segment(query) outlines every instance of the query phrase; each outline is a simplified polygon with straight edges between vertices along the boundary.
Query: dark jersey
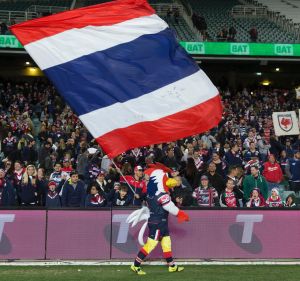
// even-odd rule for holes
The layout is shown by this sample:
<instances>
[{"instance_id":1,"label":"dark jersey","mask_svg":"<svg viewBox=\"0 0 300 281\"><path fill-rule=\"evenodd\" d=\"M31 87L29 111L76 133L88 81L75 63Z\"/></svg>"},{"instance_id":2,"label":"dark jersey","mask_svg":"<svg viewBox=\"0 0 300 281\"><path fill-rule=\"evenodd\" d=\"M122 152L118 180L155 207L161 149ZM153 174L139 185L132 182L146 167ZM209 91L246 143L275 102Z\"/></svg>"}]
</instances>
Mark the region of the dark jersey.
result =
<instances>
[{"instance_id":1,"label":"dark jersey","mask_svg":"<svg viewBox=\"0 0 300 281\"><path fill-rule=\"evenodd\" d=\"M148 220L149 223L154 222L156 222L167 221L169 212L165 210L164 210L163 206L171 201L171 200L170 196L166 193L159 193L158 195L150 196L148 194L147 199L148 207L150 210L150 217Z\"/></svg>"}]
</instances>

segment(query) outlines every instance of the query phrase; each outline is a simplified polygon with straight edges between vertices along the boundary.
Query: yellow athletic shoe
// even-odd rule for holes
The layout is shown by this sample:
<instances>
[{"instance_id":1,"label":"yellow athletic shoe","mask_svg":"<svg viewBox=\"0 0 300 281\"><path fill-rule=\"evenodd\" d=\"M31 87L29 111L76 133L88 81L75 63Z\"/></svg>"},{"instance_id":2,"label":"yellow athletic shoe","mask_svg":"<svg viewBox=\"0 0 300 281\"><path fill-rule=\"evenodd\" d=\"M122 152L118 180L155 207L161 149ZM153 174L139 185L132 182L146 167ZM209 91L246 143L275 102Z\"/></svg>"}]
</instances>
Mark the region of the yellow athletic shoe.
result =
<instances>
[{"instance_id":1,"label":"yellow athletic shoe","mask_svg":"<svg viewBox=\"0 0 300 281\"><path fill-rule=\"evenodd\" d=\"M140 275L146 275L146 271L145 273L141 268L142 267L137 267L133 265L131 265L131 270L137 274Z\"/></svg>"},{"instance_id":2,"label":"yellow athletic shoe","mask_svg":"<svg viewBox=\"0 0 300 281\"><path fill-rule=\"evenodd\" d=\"M172 265L171 267L170 265L168 271L172 273L173 272L180 272L184 270L184 267L181 267L176 265L172 267Z\"/></svg>"}]
</instances>

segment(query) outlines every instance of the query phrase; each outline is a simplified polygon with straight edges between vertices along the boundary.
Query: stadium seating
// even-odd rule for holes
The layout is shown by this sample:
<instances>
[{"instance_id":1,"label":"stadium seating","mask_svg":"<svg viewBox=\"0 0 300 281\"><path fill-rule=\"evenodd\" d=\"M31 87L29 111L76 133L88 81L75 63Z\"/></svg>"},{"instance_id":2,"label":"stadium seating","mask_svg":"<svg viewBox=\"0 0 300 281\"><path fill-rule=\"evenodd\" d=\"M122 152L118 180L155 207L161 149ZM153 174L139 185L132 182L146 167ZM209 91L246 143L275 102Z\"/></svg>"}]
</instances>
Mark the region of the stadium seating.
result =
<instances>
[{"instance_id":1,"label":"stadium seating","mask_svg":"<svg viewBox=\"0 0 300 281\"><path fill-rule=\"evenodd\" d=\"M195 41L196 39L195 35L183 18L183 17L180 16L177 23L174 21L172 15L170 19L167 19L165 11L161 13L161 10L158 9L157 12L161 18L163 18L175 32L177 37L179 41ZM83 6L85 6L97 4L109 1L107 0L85 0ZM171 0L152 0L148 1L156 8L157 7L154 5L165 3L173 3L173 1Z\"/></svg>"},{"instance_id":2,"label":"stadium seating","mask_svg":"<svg viewBox=\"0 0 300 281\"><path fill-rule=\"evenodd\" d=\"M295 43L296 39L290 34L283 30L277 25L266 18L244 18L246 17L235 18L231 15L231 11L232 7L242 4L236 0L229 0L225 1L213 0L208 1L200 0L188 0L194 11L198 13L205 18L208 26L208 32L212 40L216 40L216 37L220 30L225 27L227 28L234 26L237 31L236 41L245 42L250 41L249 31L252 27L256 27L258 31L258 42L278 42Z\"/></svg>"},{"instance_id":3,"label":"stadium seating","mask_svg":"<svg viewBox=\"0 0 300 281\"><path fill-rule=\"evenodd\" d=\"M6 1L0 2L0 10L20 11L23 11L33 5L50 6L70 7L72 0L26 0L28 1L22 0L10 0Z\"/></svg>"},{"instance_id":4,"label":"stadium seating","mask_svg":"<svg viewBox=\"0 0 300 281\"><path fill-rule=\"evenodd\" d=\"M171 20L169 20L165 17L167 16L160 16L169 24L170 28L171 28L175 31L177 39L180 41L197 41L195 35L182 17L179 17L178 22L179 23L175 23L175 22L171 17Z\"/></svg>"},{"instance_id":5,"label":"stadium seating","mask_svg":"<svg viewBox=\"0 0 300 281\"><path fill-rule=\"evenodd\" d=\"M273 1L265 0L258 0L260 1L255 1L267 7L270 11L278 12L282 15L286 16L286 18L292 20L295 24L300 24L300 1L298 0L271 0Z\"/></svg>"}]
</instances>

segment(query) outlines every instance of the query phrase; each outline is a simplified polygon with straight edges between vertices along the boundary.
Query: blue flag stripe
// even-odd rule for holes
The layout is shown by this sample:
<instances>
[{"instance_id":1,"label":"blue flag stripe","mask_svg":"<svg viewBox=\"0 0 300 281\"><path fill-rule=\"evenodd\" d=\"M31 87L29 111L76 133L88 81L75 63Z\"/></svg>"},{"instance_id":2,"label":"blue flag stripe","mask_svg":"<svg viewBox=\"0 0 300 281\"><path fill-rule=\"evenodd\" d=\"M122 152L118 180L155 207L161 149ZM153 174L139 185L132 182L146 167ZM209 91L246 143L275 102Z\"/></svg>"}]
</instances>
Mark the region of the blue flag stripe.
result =
<instances>
[{"instance_id":1,"label":"blue flag stripe","mask_svg":"<svg viewBox=\"0 0 300 281\"><path fill-rule=\"evenodd\" d=\"M70 104L73 109L79 115L85 114L98 109L109 106L118 102L125 102L151 92L190 75L198 71L199 67L186 53L177 42L172 31L169 28L156 34L145 35L128 43L121 44L106 50L81 57L66 63L49 68L43 71L53 82L59 91Z\"/></svg>"}]
</instances>

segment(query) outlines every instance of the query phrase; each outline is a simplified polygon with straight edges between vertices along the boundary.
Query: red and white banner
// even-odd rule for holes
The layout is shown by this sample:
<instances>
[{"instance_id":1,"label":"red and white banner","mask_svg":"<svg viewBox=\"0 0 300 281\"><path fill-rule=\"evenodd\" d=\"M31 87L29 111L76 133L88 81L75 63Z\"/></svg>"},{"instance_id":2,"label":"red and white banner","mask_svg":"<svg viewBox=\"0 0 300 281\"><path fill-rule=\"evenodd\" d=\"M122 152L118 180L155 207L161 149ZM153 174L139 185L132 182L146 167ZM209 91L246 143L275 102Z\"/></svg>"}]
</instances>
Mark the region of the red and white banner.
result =
<instances>
[{"instance_id":1,"label":"red and white banner","mask_svg":"<svg viewBox=\"0 0 300 281\"><path fill-rule=\"evenodd\" d=\"M291 111L287 112L274 112L272 116L273 117L273 121L275 133L276 136L291 135L299 135L299 125L297 117L295 111Z\"/></svg>"}]
</instances>

